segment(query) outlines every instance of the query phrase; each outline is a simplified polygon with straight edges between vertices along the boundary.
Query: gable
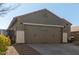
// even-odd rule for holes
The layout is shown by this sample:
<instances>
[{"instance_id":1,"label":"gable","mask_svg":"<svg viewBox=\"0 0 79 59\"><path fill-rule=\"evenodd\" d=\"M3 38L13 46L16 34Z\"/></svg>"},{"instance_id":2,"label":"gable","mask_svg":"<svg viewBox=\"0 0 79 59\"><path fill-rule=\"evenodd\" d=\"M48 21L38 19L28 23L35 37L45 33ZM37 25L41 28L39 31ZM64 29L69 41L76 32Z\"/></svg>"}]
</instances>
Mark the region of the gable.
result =
<instances>
[{"instance_id":1,"label":"gable","mask_svg":"<svg viewBox=\"0 0 79 59\"><path fill-rule=\"evenodd\" d=\"M14 23L15 25L15 22L17 18L22 24L23 22L30 23L34 23L43 24L56 25L64 25L65 22L69 24L71 24L71 23L64 19L62 19L51 12L46 9L41 9L43 10L38 10L38 11L26 14L19 16L15 17L16 19L13 19L13 20L10 25L9 27L11 27Z\"/></svg>"},{"instance_id":2,"label":"gable","mask_svg":"<svg viewBox=\"0 0 79 59\"><path fill-rule=\"evenodd\" d=\"M60 23L63 23L62 19L49 11L45 9L38 11L28 14L24 15L23 15L19 17L20 19L20 21L30 23L34 23L47 24L51 24L58 25L56 24L61 25L63 25ZM69 23L70 22L65 21L65 22Z\"/></svg>"}]
</instances>

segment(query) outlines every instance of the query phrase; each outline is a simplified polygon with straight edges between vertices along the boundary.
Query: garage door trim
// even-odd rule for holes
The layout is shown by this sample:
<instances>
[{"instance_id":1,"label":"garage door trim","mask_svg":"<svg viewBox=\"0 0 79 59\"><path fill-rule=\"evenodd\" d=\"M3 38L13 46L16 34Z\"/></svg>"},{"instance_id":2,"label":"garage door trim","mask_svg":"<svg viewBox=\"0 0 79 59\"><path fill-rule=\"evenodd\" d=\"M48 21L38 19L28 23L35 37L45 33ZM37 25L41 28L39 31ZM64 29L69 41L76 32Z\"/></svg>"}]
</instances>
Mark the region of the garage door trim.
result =
<instances>
[{"instance_id":1,"label":"garage door trim","mask_svg":"<svg viewBox=\"0 0 79 59\"><path fill-rule=\"evenodd\" d=\"M31 23L23 23L24 25L28 25L37 26L41 26L52 27L58 27L63 28L65 26L59 25L53 25L43 24Z\"/></svg>"}]
</instances>

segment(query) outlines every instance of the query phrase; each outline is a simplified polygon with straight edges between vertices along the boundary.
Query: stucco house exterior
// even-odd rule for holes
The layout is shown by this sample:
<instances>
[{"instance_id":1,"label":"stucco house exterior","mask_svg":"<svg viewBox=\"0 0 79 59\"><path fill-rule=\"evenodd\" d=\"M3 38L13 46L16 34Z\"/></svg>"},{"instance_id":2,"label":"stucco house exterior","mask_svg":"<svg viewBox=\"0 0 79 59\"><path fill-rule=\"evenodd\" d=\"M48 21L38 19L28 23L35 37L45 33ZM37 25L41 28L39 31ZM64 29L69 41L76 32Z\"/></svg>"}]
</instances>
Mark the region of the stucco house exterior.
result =
<instances>
[{"instance_id":1,"label":"stucco house exterior","mask_svg":"<svg viewBox=\"0 0 79 59\"><path fill-rule=\"evenodd\" d=\"M70 35L71 23L66 20L63 18L58 17L58 16L46 9L41 9L43 10L40 10L30 13L19 16L13 18L12 22L11 22L9 27L8 28L8 29L13 30L15 31L16 39L16 43L59 43L66 42L67 43L69 39Z\"/></svg>"}]
</instances>

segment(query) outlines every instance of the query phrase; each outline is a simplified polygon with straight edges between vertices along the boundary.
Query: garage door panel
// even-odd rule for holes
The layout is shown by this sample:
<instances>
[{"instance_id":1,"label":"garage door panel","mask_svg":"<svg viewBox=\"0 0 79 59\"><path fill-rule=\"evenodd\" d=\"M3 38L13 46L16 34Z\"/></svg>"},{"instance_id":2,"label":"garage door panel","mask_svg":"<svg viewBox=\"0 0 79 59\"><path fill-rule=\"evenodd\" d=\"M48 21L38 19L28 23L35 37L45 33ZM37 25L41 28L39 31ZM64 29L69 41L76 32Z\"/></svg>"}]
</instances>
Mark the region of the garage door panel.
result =
<instances>
[{"instance_id":1,"label":"garage door panel","mask_svg":"<svg viewBox=\"0 0 79 59\"><path fill-rule=\"evenodd\" d=\"M37 26L39 27L35 26L27 26L27 28L26 26L27 30L25 30L25 39L26 43L54 43L61 42L61 29L60 28L50 27L41 27Z\"/></svg>"},{"instance_id":2,"label":"garage door panel","mask_svg":"<svg viewBox=\"0 0 79 59\"><path fill-rule=\"evenodd\" d=\"M31 26L27 27L29 26L26 27L29 29L25 30L25 36L26 40L25 38L27 44L28 43L37 43L37 41L40 42L39 39L39 34L38 33L40 32L33 27L29 27ZM29 36L26 36L27 35ZM27 37L28 37L28 38L27 39Z\"/></svg>"}]
</instances>

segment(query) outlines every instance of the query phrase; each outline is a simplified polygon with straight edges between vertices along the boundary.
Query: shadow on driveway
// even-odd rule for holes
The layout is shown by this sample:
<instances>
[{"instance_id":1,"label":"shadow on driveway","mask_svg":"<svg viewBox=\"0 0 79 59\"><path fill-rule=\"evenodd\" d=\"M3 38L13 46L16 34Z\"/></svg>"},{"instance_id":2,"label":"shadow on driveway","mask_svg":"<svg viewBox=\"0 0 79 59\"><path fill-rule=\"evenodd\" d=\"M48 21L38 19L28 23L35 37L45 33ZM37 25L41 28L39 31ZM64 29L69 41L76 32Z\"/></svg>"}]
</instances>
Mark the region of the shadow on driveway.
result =
<instances>
[{"instance_id":1,"label":"shadow on driveway","mask_svg":"<svg viewBox=\"0 0 79 59\"><path fill-rule=\"evenodd\" d=\"M14 44L13 46L20 55L40 55L40 53L31 47L26 44Z\"/></svg>"}]
</instances>

